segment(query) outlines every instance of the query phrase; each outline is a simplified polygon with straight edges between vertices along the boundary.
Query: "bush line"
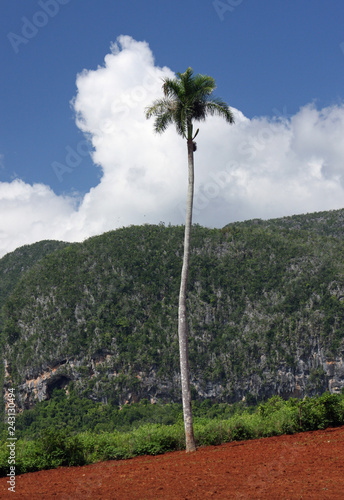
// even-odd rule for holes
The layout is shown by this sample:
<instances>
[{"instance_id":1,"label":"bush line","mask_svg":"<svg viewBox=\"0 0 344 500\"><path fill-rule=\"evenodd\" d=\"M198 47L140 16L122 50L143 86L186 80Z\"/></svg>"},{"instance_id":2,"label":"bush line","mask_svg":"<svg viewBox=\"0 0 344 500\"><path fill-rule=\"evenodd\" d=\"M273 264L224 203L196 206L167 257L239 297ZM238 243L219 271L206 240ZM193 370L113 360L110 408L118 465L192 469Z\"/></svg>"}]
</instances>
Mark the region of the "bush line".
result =
<instances>
[{"instance_id":1,"label":"bush line","mask_svg":"<svg viewBox=\"0 0 344 500\"><path fill-rule=\"evenodd\" d=\"M146 423L129 431L98 432L85 431L73 435L66 429L46 428L39 437L30 441L26 436L17 440L16 447L16 473L18 474L63 466L78 466L113 459L117 460L130 458L141 455L154 455L184 449L184 432L182 420L179 415L178 422L169 425L154 423ZM325 393L321 396L300 400L293 398L286 401L276 395L253 409L243 409L226 418L195 416L194 427L197 447L220 444L233 441L253 439L323 429L336 426L344 425L344 395ZM8 472L8 448L4 440L0 446L0 474L3 478ZM211 414L211 405L208 409Z\"/></svg>"}]
</instances>

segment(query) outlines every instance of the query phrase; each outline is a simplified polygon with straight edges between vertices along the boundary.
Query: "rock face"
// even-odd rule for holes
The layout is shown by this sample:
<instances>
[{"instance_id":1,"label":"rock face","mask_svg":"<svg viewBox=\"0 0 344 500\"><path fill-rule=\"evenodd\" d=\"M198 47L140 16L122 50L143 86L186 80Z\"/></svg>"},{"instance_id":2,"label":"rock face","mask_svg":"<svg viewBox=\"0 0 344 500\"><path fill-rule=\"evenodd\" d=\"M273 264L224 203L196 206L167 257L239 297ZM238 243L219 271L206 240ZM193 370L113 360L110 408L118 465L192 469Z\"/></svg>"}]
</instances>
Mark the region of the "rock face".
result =
<instances>
[{"instance_id":1,"label":"rock face","mask_svg":"<svg viewBox=\"0 0 344 500\"><path fill-rule=\"evenodd\" d=\"M53 388L62 388L67 386L70 380L64 375L58 373L58 368L53 368L52 370L48 370L44 372L39 376L25 381L26 382L19 387L20 394L21 392L24 396L23 401L25 407L30 407L33 401L41 401L47 399L51 393Z\"/></svg>"},{"instance_id":2,"label":"rock face","mask_svg":"<svg viewBox=\"0 0 344 500\"><path fill-rule=\"evenodd\" d=\"M343 358L339 358L334 361L326 361L326 375L328 378L328 391L335 393L340 393L344 387L344 363Z\"/></svg>"},{"instance_id":3,"label":"rock face","mask_svg":"<svg viewBox=\"0 0 344 500\"><path fill-rule=\"evenodd\" d=\"M306 395L313 395L328 391L332 393L341 393L344 389L344 361L342 357L329 361L322 355L314 356L307 362L299 360L294 371L280 367L276 372L272 372L265 366L262 377L255 375L246 379L241 379L233 383L226 381L219 383L207 382L192 376L193 396L202 399L210 399L218 401L228 401L228 392L232 393L230 401L242 400L254 395L257 400L265 399L277 394L285 398L293 397L302 398ZM159 380L157 373L152 370L150 374L139 372L135 377L137 382L133 388L131 377L127 375L127 388L123 381L123 375L111 369L112 361L111 355L107 355L96 360L91 360L88 366L88 378L94 381L99 390L99 395L93 394L95 400L109 401L106 395L101 396L102 390L101 376L105 374L115 390L121 389L118 403L121 405L145 398L153 403L162 400L170 401L179 399L178 394L180 390L178 373L170 380ZM71 382L81 390L86 384L78 369L84 365L82 361L68 360L52 368L48 368L34 376L28 373L24 383L20 384L17 388L17 404L20 409L31 409L37 401L48 400L55 388L64 389L68 394L68 388ZM6 367L5 380L5 394L12 384L10 375Z\"/></svg>"},{"instance_id":4,"label":"rock face","mask_svg":"<svg viewBox=\"0 0 344 500\"><path fill-rule=\"evenodd\" d=\"M16 386L16 403L20 410L32 408L37 402L49 399L55 389L64 389L68 395L68 388L71 382L80 391L86 387L88 381L92 381L96 389L90 397L105 403L109 400L102 391L102 384L101 377L104 378L104 373L115 391L120 389L120 396L118 400L119 405L131 402L135 402L144 397L149 399L153 403L160 399L170 400L173 393L173 384L178 385L178 375L171 381L159 381L157 374L153 369L148 375L142 372L137 373L135 377L135 389L131 388L132 381L130 376L115 372L112 367L112 357L108 354L95 359L91 359L87 366L88 373L85 377L85 360L65 360L52 368L47 368L40 372L28 372L23 383ZM6 370L4 384L5 395L13 385L7 361L5 360ZM123 380L127 380L128 386L123 385ZM80 375L80 369L84 375Z\"/></svg>"},{"instance_id":5,"label":"rock face","mask_svg":"<svg viewBox=\"0 0 344 500\"><path fill-rule=\"evenodd\" d=\"M177 308L183 244L183 229L159 225L127 228L102 235L78 244L63 245L40 259L36 252L27 262L35 262L21 276L16 258L22 258L23 252L19 252L0 269L0 277L9 275L9 269L15 269L2 292L0 323L4 364L1 382L5 391L15 386L19 408L30 408L38 401L49 398L55 388L74 389L80 394L98 401L120 403L142 400L180 401L179 357L177 333ZM274 221L256 221L230 225L222 230L211 230L197 226L193 228L193 236L188 291L189 350L192 397L231 402L249 399L253 402L278 394L285 398L319 394L325 391L338 392L344 390L344 301L344 265L341 257L344 251L343 211L336 217L309 217ZM314 220L321 220L319 235ZM333 230L325 222L333 219ZM46 252L46 244L35 249Z\"/></svg>"}]
</instances>

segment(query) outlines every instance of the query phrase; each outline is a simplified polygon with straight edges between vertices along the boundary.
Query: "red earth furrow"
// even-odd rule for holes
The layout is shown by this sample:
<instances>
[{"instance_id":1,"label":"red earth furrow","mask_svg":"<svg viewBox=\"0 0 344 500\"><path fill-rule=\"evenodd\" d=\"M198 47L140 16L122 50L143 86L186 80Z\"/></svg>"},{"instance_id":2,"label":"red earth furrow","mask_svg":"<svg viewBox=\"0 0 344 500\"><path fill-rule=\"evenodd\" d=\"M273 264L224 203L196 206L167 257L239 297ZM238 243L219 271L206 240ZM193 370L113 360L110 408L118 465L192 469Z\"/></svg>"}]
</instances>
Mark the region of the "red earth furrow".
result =
<instances>
[{"instance_id":1,"label":"red earth furrow","mask_svg":"<svg viewBox=\"0 0 344 500\"><path fill-rule=\"evenodd\" d=\"M175 452L154 457L148 456L122 461L109 461L81 467L69 467L26 474L16 477L15 495L8 491L7 478L0 478L0 498L63 500L92 499L144 500L152 499L175 500L197 500L210 498L223 499L267 499L271 500L294 499L324 500L329 499L344 499L344 427L327 430L241 442L235 442L223 445L200 448L195 453Z\"/></svg>"}]
</instances>

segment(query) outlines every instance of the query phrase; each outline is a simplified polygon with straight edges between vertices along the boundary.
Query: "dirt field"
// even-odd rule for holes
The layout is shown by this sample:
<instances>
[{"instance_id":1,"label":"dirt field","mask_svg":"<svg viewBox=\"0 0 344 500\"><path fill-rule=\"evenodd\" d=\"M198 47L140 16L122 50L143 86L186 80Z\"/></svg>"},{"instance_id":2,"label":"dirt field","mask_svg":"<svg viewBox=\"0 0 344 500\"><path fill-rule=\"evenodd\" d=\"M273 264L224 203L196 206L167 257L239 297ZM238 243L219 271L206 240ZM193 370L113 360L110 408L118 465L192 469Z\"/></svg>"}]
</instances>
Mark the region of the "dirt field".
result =
<instances>
[{"instance_id":1,"label":"dirt field","mask_svg":"<svg viewBox=\"0 0 344 500\"><path fill-rule=\"evenodd\" d=\"M201 500L209 498L224 499L307 499L311 500L344 499L344 427L328 430L242 442L235 442L221 446L202 448L195 453L175 452L155 457L140 457L124 461L110 461L82 467L75 467L31 473L16 477L16 494L7 491L7 478L0 479L0 498L37 499L104 499L134 500L155 499L176 499Z\"/></svg>"}]
</instances>

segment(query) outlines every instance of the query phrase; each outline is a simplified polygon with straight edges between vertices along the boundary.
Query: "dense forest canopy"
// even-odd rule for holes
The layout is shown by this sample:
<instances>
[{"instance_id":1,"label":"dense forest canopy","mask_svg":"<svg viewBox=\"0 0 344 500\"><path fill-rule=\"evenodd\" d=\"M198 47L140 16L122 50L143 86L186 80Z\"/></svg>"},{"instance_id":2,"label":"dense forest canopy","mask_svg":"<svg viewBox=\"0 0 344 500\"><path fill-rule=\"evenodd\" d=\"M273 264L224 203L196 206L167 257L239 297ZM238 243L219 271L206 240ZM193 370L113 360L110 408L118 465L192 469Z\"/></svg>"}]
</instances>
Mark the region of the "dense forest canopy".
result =
<instances>
[{"instance_id":1,"label":"dense forest canopy","mask_svg":"<svg viewBox=\"0 0 344 500\"><path fill-rule=\"evenodd\" d=\"M5 388L12 384L18 387L19 405L30 408L36 399L46 399L55 388L72 388L79 394L97 401L120 403L146 398L152 401L180 401L180 395L176 317L184 228L159 224L127 227L91 238L82 243L42 242L17 249L0 260L1 348L5 362L2 379ZM344 386L343 354L344 320L344 209L264 221L256 220L230 224L221 229L210 229L195 225L193 229L188 296L191 376L193 397L232 402L247 398L257 400L277 394L287 397L318 394L327 389L338 391Z\"/></svg>"}]
</instances>

